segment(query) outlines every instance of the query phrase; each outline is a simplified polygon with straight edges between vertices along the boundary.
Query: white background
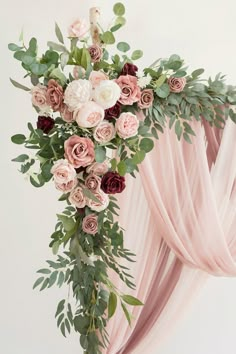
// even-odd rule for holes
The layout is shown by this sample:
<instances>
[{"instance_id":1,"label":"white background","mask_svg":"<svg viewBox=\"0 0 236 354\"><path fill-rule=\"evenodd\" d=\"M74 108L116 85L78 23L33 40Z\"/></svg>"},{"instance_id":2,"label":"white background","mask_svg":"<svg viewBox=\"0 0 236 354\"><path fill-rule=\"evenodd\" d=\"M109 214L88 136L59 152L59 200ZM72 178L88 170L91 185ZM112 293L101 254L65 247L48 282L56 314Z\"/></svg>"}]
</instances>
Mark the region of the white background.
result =
<instances>
[{"instance_id":1,"label":"white background","mask_svg":"<svg viewBox=\"0 0 236 354\"><path fill-rule=\"evenodd\" d=\"M9 82L9 76L23 83L23 71L7 49L8 42L17 42L23 24L26 39L36 35L43 50L47 40L55 40L54 31L54 19L58 22L64 32L74 17L86 17L90 6L98 5L103 8L104 23L109 23L112 18L113 1L51 0L34 1L30 0L7 0L1 7L0 35L1 43L0 57L1 69L0 89L1 117L0 129L1 133L1 236L0 259L0 351L4 354L81 354L78 338L73 335L66 340L58 333L54 320L55 302L66 295L66 290L51 290L40 294L31 290L35 277L35 271L44 265L44 260L51 256L48 250L48 236L53 230L55 219L55 212L62 210L62 205L57 202L57 193L51 185L40 190L34 189L17 171L17 164L9 162L12 158L23 152L23 148L10 144L10 136L16 133L26 133L26 122L36 122L36 116L30 106L30 98L27 93L13 88ZM149 65L157 58L177 53L186 59L186 63L191 63L191 69L205 67L208 75L213 75L221 71L228 75L228 82L236 83L235 37L236 29L235 15L236 11L236 0L180 0L176 1L144 0L126 1L128 25L121 32L119 38L128 41L134 49L144 49L145 55L139 66ZM154 349L153 354L226 354L235 354L236 302L236 279L215 279L211 278L192 307L185 319L177 326L174 334L169 336L168 340L159 351ZM148 348L146 352L150 353L152 349Z\"/></svg>"}]
</instances>

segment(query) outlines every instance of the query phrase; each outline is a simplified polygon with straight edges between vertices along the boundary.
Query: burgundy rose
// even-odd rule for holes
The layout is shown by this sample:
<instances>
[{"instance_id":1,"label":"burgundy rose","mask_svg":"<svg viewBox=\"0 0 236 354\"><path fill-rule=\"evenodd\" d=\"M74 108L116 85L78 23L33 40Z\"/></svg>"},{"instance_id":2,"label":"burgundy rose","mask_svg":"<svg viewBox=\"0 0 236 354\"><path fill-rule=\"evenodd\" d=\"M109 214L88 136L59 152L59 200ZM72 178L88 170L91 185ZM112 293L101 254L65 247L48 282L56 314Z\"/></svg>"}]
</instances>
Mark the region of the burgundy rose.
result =
<instances>
[{"instance_id":1,"label":"burgundy rose","mask_svg":"<svg viewBox=\"0 0 236 354\"><path fill-rule=\"evenodd\" d=\"M125 179L122 175L121 177L117 172L107 172L103 177L101 183L101 189L107 194L112 194L121 193L125 188L126 187L125 183Z\"/></svg>"},{"instance_id":2,"label":"burgundy rose","mask_svg":"<svg viewBox=\"0 0 236 354\"><path fill-rule=\"evenodd\" d=\"M126 63L123 68L120 74L121 75L127 75L136 76L136 72L138 71L138 67L135 65L130 63Z\"/></svg>"},{"instance_id":3,"label":"burgundy rose","mask_svg":"<svg viewBox=\"0 0 236 354\"><path fill-rule=\"evenodd\" d=\"M104 119L111 120L113 118L118 118L120 116L121 110L121 106L119 102L117 102L114 106L110 108L105 110L105 115Z\"/></svg>"},{"instance_id":4,"label":"burgundy rose","mask_svg":"<svg viewBox=\"0 0 236 354\"><path fill-rule=\"evenodd\" d=\"M52 79L51 78L48 82L48 86L46 95L48 104L51 106L54 111L59 111L62 109L63 105L63 100L64 94L62 86L58 84L56 80Z\"/></svg>"},{"instance_id":5,"label":"burgundy rose","mask_svg":"<svg viewBox=\"0 0 236 354\"><path fill-rule=\"evenodd\" d=\"M37 128L42 130L45 134L48 134L52 128L53 128L55 123L54 119L50 118L52 117L42 116L38 116L37 127Z\"/></svg>"}]
</instances>

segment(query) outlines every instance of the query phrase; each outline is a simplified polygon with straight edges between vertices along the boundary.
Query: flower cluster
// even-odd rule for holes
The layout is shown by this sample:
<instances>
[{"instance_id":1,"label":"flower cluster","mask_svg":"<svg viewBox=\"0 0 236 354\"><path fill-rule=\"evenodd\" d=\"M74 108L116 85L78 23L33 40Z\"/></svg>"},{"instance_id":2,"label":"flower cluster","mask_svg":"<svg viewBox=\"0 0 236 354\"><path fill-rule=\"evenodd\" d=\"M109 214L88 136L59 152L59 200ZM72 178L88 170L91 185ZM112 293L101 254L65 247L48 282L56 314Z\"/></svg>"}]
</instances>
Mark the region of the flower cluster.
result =
<instances>
[{"instance_id":1,"label":"flower cluster","mask_svg":"<svg viewBox=\"0 0 236 354\"><path fill-rule=\"evenodd\" d=\"M132 260L133 254L124 247L124 231L116 220L119 208L115 195L124 191L126 184L125 175L130 174L134 178L139 170L138 166L154 146L154 142L167 126L174 127L178 140L182 137L189 143L195 134L190 121L204 119L218 128L223 128L225 123L221 116L229 117L236 123L236 115L229 105L236 105L236 91L234 87L225 85L221 75L205 84L199 79L204 69L197 69L188 75L183 60L176 54L167 59L159 60L141 72L134 61L142 57L142 50L134 50L129 56L130 46L125 42L117 43L118 54L110 55L107 47L115 43L115 32L125 24L125 6L118 2L113 8L115 16L114 22L106 32L98 24L99 10L95 8L90 9L90 24L85 20L77 19L68 27L68 38L65 39L58 25L54 26L58 42L48 42L48 50L40 56L36 38L31 38L27 47L23 40L19 45L10 42L9 48L26 71L25 77L30 78L30 88L10 79L14 86L30 93L31 101L37 113L34 125L28 122L29 136L17 134L12 137L12 141L36 152L34 157L23 154L12 160L21 163L21 173L28 173L31 184L36 187L41 187L52 179L56 188L61 194L59 201L66 201L67 205L63 213L57 215L58 220L54 231L51 236L50 246L55 256L62 247L65 252L59 255L56 262L48 261L49 269L40 270L41 275L34 285L42 290L56 284L60 287L64 284L71 288L75 303L74 311L68 301L62 300L58 305L56 313L58 327L64 336L73 328L81 335L80 342L86 353L101 354L100 348L108 345L105 328L109 319L114 315L118 298L129 324L132 317L126 305L143 305L140 301L132 296L121 294L108 277L108 270L112 269L129 288L134 288L132 277L122 264L121 259ZM41 169L33 170L36 160Z\"/></svg>"}]
</instances>

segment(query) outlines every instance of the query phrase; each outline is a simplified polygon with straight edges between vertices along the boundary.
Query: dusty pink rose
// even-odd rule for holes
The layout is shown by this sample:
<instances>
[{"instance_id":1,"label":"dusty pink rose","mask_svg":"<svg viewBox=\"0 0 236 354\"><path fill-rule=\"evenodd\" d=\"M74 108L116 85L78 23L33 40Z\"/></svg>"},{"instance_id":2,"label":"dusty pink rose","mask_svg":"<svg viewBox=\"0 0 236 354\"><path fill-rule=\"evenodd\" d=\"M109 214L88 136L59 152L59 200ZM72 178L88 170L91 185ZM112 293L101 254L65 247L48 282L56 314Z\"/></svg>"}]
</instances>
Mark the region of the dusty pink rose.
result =
<instances>
[{"instance_id":1,"label":"dusty pink rose","mask_svg":"<svg viewBox=\"0 0 236 354\"><path fill-rule=\"evenodd\" d=\"M88 33L90 27L86 20L82 19L77 19L69 26L68 31L68 33L69 37L75 37L81 39L85 37Z\"/></svg>"},{"instance_id":2,"label":"dusty pink rose","mask_svg":"<svg viewBox=\"0 0 236 354\"><path fill-rule=\"evenodd\" d=\"M125 105L132 105L136 102L140 100L141 96L141 92L139 87L137 83L137 79L135 76L129 75L122 75L117 79L115 81L119 86L121 90L121 95L119 101L121 103Z\"/></svg>"},{"instance_id":3,"label":"dusty pink rose","mask_svg":"<svg viewBox=\"0 0 236 354\"><path fill-rule=\"evenodd\" d=\"M67 105L65 104L64 103L61 109L61 116L64 121L68 123L72 123L70 122L74 121L73 114L69 109Z\"/></svg>"},{"instance_id":4,"label":"dusty pink rose","mask_svg":"<svg viewBox=\"0 0 236 354\"><path fill-rule=\"evenodd\" d=\"M183 76L182 78L170 77L168 80L168 84L171 92L177 93L182 92L186 84L186 80Z\"/></svg>"},{"instance_id":5,"label":"dusty pink rose","mask_svg":"<svg viewBox=\"0 0 236 354\"><path fill-rule=\"evenodd\" d=\"M110 141L114 138L115 134L115 128L113 124L108 122L109 121L103 121L95 128L93 136L96 141L102 143L106 143Z\"/></svg>"},{"instance_id":6,"label":"dusty pink rose","mask_svg":"<svg viewBox=\"0 0 236 354\"><path fill-rule=\"evenodd\" d=\"M121 138L126 139L131 137L137 135L139 125L139 121L136 115L128 112L126 113L122 113L118 119L117 118L116 123L115 125L117 133Z\"/></svg>"},{"instance_id":7,"label":"dusty pink rose","mask_svg":"<svg viewBox=\"0 0 236 354\"><path fill-rule=\"evenodd\" d=\"M47 95L46 97L47 91L47 87L43 86L42 84L38 84L31 89L31 93L32 97L31 99L34 106L39 107L42 112L45 108L46 110L46 112L49 108L49 106L47 102Z\"/></svg>"},{"instance_id":8,"label":"dusty pink rose","mask_svg":"<svg viewBox=\"0 0 236 354\"><path fill-rule=\"evenodd\" d=\"M141 91L141 96L139 101L138 102L138 107L141 109L146 109L152 106L153 100L154 99L153 90L151 89L143 89L145 90Z\"/></svg>"},{"instance_id":9,"label":"dusty pink rose","mask_svg":"<svg viewBox=\"0 0 236 354\"><path fill-rule=\"evenodd\" d=\"M95 44L91 45L88 49L90 54L91 60L93 63L98 62L101 60L103 54L103 50L102 49L99 45Z\"/></svg>"},{"instance_id":10,"label":"dusty pink rose","mask_svg":"<svg viewBox=\"0 0 236 354\"><path fill-rule=\"evenodd\" d=\"M89 78L89 80L91 83L93 88L94 88L99 85L101 81L105 80L109 80L109 78L104 72L100 71L91 71Z\"/></svg>"},{"instance_id":11,"label":"dusty pink rose","mask_svg":"<svg viewBox=\"0 0 236 354\"><path fill-rule=\"evenodd\" d=\"M106 159L105 161L101 163L95 162L86 168L86 172L89 173L93 173L99 176L104 174L108 171L109 167L109 163Z\"/></svg>"},{"instance_id":12,"label":"dusty pink rose","mask_svg":"<svg viewBox=\"0 0 236 354\"><path fill-rule=\"evenodd\" d=\"M87 204L91 210L98 212L100 212L104 210L108 207L109 202L109 198L108 195L101 191L97 191L94 195L99 201L100 202L95 202L94 200L90 199L88 199Z\"/></svg>"},{"instance_id":13,"label":"dusty pink rose","mask_svg":"<svg viewBox=\"0 0 236 354\"><path fill-rule=\"evenodd\" d=\"M83 189L82 188L78 186L79 187L74 188L70 193L69 199L70 203L74 205L78 208L84 208L86 206L87 200L83 193Z\"/></svg>"},{"instance_id":14,"label":"dusty pink rose","mask_svg":"<svg viewBox=\"0 0 236 354\"><path fill-rule=\"evenodd\" d=\"M85 185L90 191L95 192L99 191L100 189L101 182L101 178L96 175L92 173L93 174L88 175L85 180Z\"/></svg>"},{"instance_id":15,"label":"dusty pink rose","mask_svg":"<svg viewBox=\"0 0 236 354\"><path fill-rule=\"evenodd\" d=\"M63 98L64 94L63 89L61 85L59 85L57 81L53 79L52 79L48 81L48 86L46 95L48 104L51 106L54 111L60 111L63 105Z\"/></svg>"},{"instance_id":16,"label":"dusty pink rose","mask_svg":"<svg viewBox=\"0 0 236 354\"><path fill-rule=\"evenodd\" d=\"M90 214L86 216L85 216L82 223L82 228L85 233L95 235L98 231L98 218L96 214Z\"/></svg>"},{"instance_id":17,"label":"dusty pink rose","mask_svg":"<svg viewBox=\"0 0 236 354\"><path fill-rule=\"evenodd\" d=\"M74 119L77 123L79 127L86 128L91 128L96 126L103 120L104 116L104 109L95 102L91 101L90 101L85 104L78 110L74 111L73 116Z\"/></svg>"},{"instance_id":18,"label":"dusty pink rose","mask_svg":"<svg viewBox=\"0 0 236 354\"><path fill-rule=\"evenodd\" d=\"M65 141L64 145L65 153L65 157L73 167L77 168L81 167L85 167L89 165L94 161L95 155L94 149L94 145L91 139L83 137L80 137L76 135L74 135Z\"/></svg>"},{"instance_id":19,"label":"dusty pink rose","mask_svg":"<svg viewBox=\"0 0 236 354\"><path fill-rule=\"evenodd\" d=\"M86 71L85 70L82 66L74 66L73 71L73 76L76 80L79 79L83 79L85 76Z\"/></svg>"},{"instance_id":20,"label":"dusty pink rose","mask_svg":"<svg viewBox=\"0 0 236 354\"><path fill-rule=\"evenodd\" d=\"M76 173L75 169L74 168L67 160L61 159L55 162L51 169L51 173L52 173L56 188L63 192L67 192L72 190L75 186L77 184Z\"/></svg>"}]
</instances>

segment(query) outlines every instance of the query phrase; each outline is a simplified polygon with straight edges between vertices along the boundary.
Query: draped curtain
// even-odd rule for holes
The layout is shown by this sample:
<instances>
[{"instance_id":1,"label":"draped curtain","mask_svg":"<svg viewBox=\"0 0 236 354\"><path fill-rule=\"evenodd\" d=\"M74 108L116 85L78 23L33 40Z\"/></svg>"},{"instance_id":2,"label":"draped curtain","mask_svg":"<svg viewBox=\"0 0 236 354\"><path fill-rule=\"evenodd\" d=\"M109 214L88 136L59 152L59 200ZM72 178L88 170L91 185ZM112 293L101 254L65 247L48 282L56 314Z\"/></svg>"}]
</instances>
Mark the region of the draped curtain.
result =
<instances>
[{"instance_id":1,"label":"draped curtain","mask_svg":"<svg viewBox=\"0 0 236 354\"><path fill-rule=\"evenodd\" d=\"M167 129L157 142L152 152L148 154L140 169L140 175L134 180L131 176L127 181L127 189L119 196L120 212L119 222L125 229L125 246L137 253L137 262L130 265L138 288L132 293L146 304L142 307L136 307L132 309L133 320L130 328L126 322L121 307L109 322L110 346L104 353L109 354L158 353L158 346L163 338L169 333L170 328L184 311L193 295L206 278L206 274L231 276L236 274L236 125L228 120L224 130L213 128L207 123L193 122L193 128L196 134L190 145L182 139L179 143L174 132ZM111 274L112 280L124 293L128 290L115 274Z\"/></svg>"}]
</instances>

